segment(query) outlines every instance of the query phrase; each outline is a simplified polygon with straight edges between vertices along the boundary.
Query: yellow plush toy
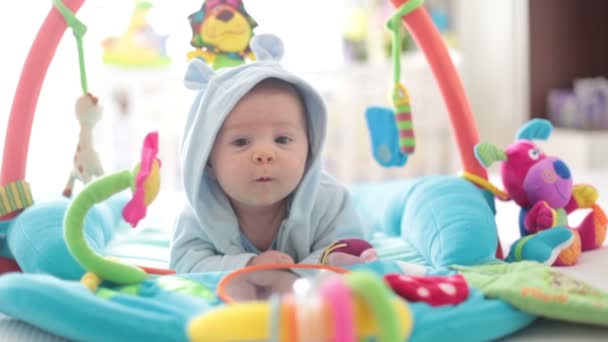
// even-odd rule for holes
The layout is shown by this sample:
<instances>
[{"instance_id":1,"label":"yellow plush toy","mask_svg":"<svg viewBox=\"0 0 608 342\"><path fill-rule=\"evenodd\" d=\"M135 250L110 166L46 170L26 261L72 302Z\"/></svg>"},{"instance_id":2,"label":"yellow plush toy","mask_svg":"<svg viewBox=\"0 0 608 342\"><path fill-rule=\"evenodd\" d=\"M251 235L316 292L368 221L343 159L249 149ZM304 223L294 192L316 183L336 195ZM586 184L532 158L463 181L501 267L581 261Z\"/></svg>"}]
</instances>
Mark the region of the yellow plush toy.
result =
<instances>
[{"instance_id":1,"label":"yellow plush toy","mask_svg":"<svg viewBox=\"0 0 608 342\"><path fill-rule=\"evenodd\" d=\"M216 70L223 67L240 65L248 58L253 59L248 43L253 35L253 30L257 25L254 19L247 13L241 0L206 0L200 10L188 16L193 34L191 45L197 49L188 53L188 59L200 58L212 66Z\"/></svg>"},{"instance_id":2,"label":"yellow plush toy","mask_svg":"<svg viewBox=\"0 0 608 342\"><path fill-rule=\"evenodd\" d=\"M149 12L152 8L152 4L147 1L137 1L135 8L126 31L121 35L117 37L109 37L103 40L102 45L104 50L103 57L104 64L117 65L124 67L162 67L170 64L171 60L166 51L166 44L167 36L158 34L152 26L148 22L148 16Z\"/></svg>"}]
</instances>

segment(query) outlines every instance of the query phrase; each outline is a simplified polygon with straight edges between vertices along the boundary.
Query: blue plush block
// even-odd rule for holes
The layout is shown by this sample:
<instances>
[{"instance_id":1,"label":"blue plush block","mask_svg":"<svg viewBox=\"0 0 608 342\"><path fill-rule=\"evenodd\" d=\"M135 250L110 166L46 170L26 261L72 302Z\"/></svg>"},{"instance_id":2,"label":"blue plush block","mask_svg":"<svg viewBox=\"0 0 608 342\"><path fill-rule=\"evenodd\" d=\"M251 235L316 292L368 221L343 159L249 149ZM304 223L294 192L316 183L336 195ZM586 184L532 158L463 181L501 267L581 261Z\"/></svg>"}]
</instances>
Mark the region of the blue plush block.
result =
<instances>
[{"instance_id":1,"label":"blue plush block","mask_svg":"<svg viewBox=\"0 0 608 342\"><path fill-rule=\"evenodd\" d=\"M158 280L165 277L147 279L141 284L137 294L117 293L113 297L103 298L92 293L78 282L61 280L50 276L26 274L11 274L0 277L0 312L22 320L49 332L79 341L187 341L186 328L190 320L224 304L214 295L217 285L226 272L167 276L185 278L208 289L209 295L204 297L188 295L179 288L163 288ZM461 304L433 307L421 302L410 304L414 320L414 329L409 341L417 342L430 341L483 341L492 340L505 336L526 326L536 318L500 300L485 298L479 290L471 289L469 298ZM373 263L357 265L356 269L372 271L379 276L400 271L399 264L380 260ZM101 285L107 289L119 290L107 285Z\"/></svg>"},{"instance_id":2,"label":"blue plush block","mask_svg":"<svg viewBox=\"0 0 608 342\"><path fill-rule=\"evenodd\" d=\"M454 265L474 265L481 264L495 260L496 247L498 243L497 228L493 211L482 191L474 185L461 177L444 176L425 177L424 181L419 183L411 193L407 200L401 225L401 231L402 237L409 239L419 250L428 262L435 267L444 267Z\"/></svg>"},{"instance_id":3,"label":"blue plush block","mask_svg":"<svg viewBox=\"0 0 608 342\"><path fill-rule=\"evenodd\" d=\"M7 252L2 254L12 255L24 272L48 274L65 279L78 279L84 274L84 270L71 255L68 249L63 236L63 219L70 201L63 197L56 197L37 201L8 223L6 228ZM121 212L128 198L119 194L106 201L91 208L86 216L84 224L84 237L90 247L101 255L112 238L117 226L121 224Z\"/></svg>"},{"instance_id":4,"label":"blue plush block","mask_svg":"<svg viewBox=\"0 0 608 342\"><path fill-rule=\"evenodd\" d=\"M371 139L373 155L374 159L381 165L385 167L398 166L402 166L407 162L408 156L401 152L399 146L399 135L395 119L393 110L385 107L368 107L365 114L366 119Z\"/></svg>"},{"instance_id":5,"label":"blue plush block","mask_svg":"<svg viewBox=\"0 0 608 342\"><path fill-rule=\"evenodd\" d=\"M154 277L145 281L140 285L139 295L120 293L108 299L102 298L92 293L79 282L62 280L46 275L20 274L15 273L0 276L0 312L22 320L49 332L78 341L188 341L186 334L186 325L191 319L217 305L217 300L210 301L180 294L178 290L174 291L167 291L158 286ZM215 285L219 279L212 277Z\"/></svg>"},{"instance_id":6,"label":"blue plush block","mask_svg":"<svg viewBox=\"0 0 608 342\"><path fill-rule=\"evenodd\" d=\"M521 208L518 219L520 235L521 236L523 237L529 234L525 227L525 217L529 211L531 209L529 208Z\"/></svg>"},{"instance_id":7,"label":"blue plush block","mask_svg":"<svg viewBox=\"0 0 608 342\"><path fill-rule=\"evenodd\" d=\"M494 261L498 239L492 199L485 192L461 177L449 176L434 176L407 180L403 180L357 186L352 188L353 201L362 219L375 231L380 231L392 236L400 236L416 250L425 263L434 267L445 267L453 265L474 265Z\"/></svg>"},{"instance_id":8,"label":"blue plush block","mask_svg":"<svg viewBox=\"0 0 608 342\"><path fill-rule=\"evenodd\" d=\"M464 303L454 306L449 305L438 307L433 307L424 303L412 303L411 307L414 314L414 329L408 341L416 342L453 341L493 341L509 335L526 327L534 321L536 317L515 308L509 304L500 300L485 298L484 294L471 287L469 297Z\"/></svg>"},{"instance_id":9,"label":"blue plush block","mask_svg":"<svg viewBox=\"0 0 608 342\"><path fill-rule=\"evenodd\" d=\"M0 221L0 257L2 257L12 259L14 258L11 253L9 247L8 249L6 234L7 236L8 228L13 220L8 220L6 221Z\"/></svg>"},{"instance_id":10,"label":"blue plush block","mask_svg":"<svg viewBox=\"0 0 608 342\"><path fill-rule=\"evenodd\" d=\"M410 193L422 179L419 178L410 180L400 180L354 185L350 190L356 210L370 232L381 232L389 236L401 236L401 223L406 201Z\"/></svg>"},{"instance_id":11,"label":"blue plush block","mask_svg":"<svg viewBox=\"0 0 608 342\"><path fill-rule=\"evenodd\" d=\"M574 237L572 232L566 227L560 226L541 231L533 235L527 240L522 238L513 243L509 254L505 260L511 262L525 260L531 260L550 265L556 260L562 250L566 248L571 244ZM521 259L516 258L515 252L521 243Z\"/></svg>"}]
</instances>

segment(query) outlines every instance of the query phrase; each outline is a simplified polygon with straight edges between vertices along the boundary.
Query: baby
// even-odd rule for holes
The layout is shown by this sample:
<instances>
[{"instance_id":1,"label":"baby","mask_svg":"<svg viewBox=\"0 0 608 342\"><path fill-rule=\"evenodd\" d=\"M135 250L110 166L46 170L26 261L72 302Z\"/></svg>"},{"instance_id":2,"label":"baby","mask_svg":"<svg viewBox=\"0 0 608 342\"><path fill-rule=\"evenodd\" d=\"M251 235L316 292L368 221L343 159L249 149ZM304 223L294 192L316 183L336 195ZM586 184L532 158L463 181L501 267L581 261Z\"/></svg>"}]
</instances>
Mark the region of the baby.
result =
<instances>
[{"instance_id":1,"label":"baby","mask_svg":"<svg viewBox=\"0 0 608 342\"><path fill-rule=\"evenodd\" d=\"M193 60L189 66L185 79L186 86L199 91L187 119L182 149L181 164L187 202L176 223L171 244L170 266L179 273L230 270L250 265L267 264L320 263L321 253L333 242L347 238L363 238L364 234L359 219L346 189L321 170L321 150L326 131L326 110L320 95L306 82L283 69L279 64L283 51L283 45L277 37L270 35L258 35L252 39L251 46L257 58L256 62L215 72L200 60Z\"/></svg>"}]
</instances>

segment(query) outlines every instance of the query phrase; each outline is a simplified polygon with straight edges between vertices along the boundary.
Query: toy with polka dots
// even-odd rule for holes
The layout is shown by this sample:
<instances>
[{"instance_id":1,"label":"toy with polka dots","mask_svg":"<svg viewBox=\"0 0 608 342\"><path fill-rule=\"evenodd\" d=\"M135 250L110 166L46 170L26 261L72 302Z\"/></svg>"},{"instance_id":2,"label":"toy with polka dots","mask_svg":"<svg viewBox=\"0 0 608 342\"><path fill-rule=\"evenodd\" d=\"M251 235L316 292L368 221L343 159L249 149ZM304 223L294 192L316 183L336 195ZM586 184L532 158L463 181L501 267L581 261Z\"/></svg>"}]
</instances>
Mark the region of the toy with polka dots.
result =
<instances>
[{"instance_id":1,"label":"toy with polka dots","mask_svg":"<svg viewBox=\"0 0 608 342\"><path fill-rule=\"evenodd\" d=\"M453 305L458 304L466 300L469 295L469 288L466 281L463 276L459 274L450 276L422 276L395 274L388 274L383 277L394 292L411 302L417 302L422 301L432 306Z\"/></svg>"}]
</instances>

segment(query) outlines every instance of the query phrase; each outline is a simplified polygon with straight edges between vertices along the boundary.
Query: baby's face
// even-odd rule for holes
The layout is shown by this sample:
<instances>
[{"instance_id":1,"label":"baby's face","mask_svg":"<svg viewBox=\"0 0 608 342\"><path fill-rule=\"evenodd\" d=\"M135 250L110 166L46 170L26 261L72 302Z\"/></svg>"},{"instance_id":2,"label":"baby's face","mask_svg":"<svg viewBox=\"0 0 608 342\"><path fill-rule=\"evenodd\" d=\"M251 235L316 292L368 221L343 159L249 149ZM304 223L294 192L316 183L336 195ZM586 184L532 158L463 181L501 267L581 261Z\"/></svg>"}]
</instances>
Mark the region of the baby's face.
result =
<instances>
[{"instance_id":1,"label":"baby's face","mask_svg":"<svg viewBox=\"0 0 608 342\"><path fill-rule=\"evenodd\" d=\"M303 105L293 90L261 87L254 89L237 104L224 123L213 146L210 158L211 171L234 204L252 208L261 208L275 205L287 197L298 185L304 173L308 152L308 139Z\"/></svg>"}]
</instances>

